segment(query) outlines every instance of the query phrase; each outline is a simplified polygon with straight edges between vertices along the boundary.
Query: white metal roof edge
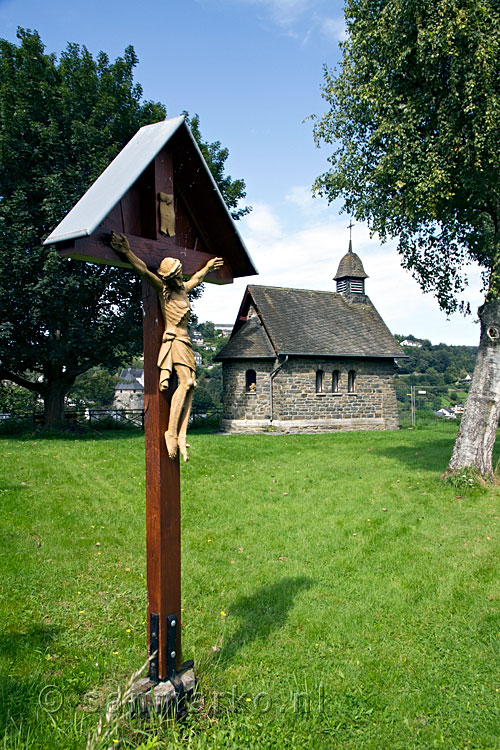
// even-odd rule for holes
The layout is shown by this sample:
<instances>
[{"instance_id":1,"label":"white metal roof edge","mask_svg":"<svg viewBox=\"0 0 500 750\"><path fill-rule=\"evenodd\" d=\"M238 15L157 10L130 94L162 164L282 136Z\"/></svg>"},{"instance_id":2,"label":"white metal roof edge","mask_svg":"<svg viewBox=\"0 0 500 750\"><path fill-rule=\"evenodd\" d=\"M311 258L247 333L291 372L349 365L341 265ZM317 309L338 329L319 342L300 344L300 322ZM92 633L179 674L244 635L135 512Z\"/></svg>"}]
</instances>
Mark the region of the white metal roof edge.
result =
<instances>
[{"instance_id":1,"label":"white metal roof edge","mask_svg":"<svg viewBox=\"0 0 500 750\"><path fill-rule=\"evenodd\" d=\"M42 244L46 245L90 235L114 207L185 120L184 115L141 127L130 140ZM150 136L152 128L158 131L154 139Z\"/></svg>"}]
</instances>

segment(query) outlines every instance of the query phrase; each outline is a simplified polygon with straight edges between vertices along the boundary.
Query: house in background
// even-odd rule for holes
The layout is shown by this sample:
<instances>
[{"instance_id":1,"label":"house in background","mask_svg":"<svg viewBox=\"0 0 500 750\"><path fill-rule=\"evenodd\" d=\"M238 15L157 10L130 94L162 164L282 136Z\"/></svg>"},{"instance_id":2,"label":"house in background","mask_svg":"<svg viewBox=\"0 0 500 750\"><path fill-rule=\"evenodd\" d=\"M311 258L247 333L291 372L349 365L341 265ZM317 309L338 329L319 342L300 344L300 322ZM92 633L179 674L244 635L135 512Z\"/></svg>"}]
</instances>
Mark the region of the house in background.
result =
<instances>
[{"instance_id":1,"label":"house in background","mask_svg":"<svg viewBox=\"0 0 500 750\"><path fill-rule=\"evenodd\" d=\"M138 369L128 368L122 369L119 374L120 380L115 387L115 393L113 403L114 409L125 409L129 410L136 409L144 409L144 369Z\"/></svg>"},{"instance_id":2,"label":"house in background","mask_svg":"<svg viewBox=\"0 0 500 750\"><path fill-rule=\"evenodd\" d=\"M395 358L407 357L365 293L366 274L360 259L349 242L349 251L341 260L335 278L337 291L333 292L251 285L247 287L230 340L215 358L223 363L223 410L222 429L231 432L252 432L272 429L288 432L397 429L398 416L394 382Z\"/></svg>"},{"instance_id":3,"label":"house in background","mask_svg":"<svg viewBox=\"0 0 500 750\"><path fill-rule=\"evenodd\" d=\"M404 346L416 348L422 348L422 343L418 341L409 339L406 339L400 342L400 346Z\"/></svg>"},{"instance_id":4,"label":"house in background","mask_svg":"<svg viewBox=\"0 0 500 750\"><path fill-rule=\"evenodd\" d=\"M218 333L219 336L225 337L229 337L231 334L233 328L233 324L214 324L214 328Z\"/></svg>"},{"instance_id":5,"label":"house in background","mask_svg":"<svg viewBox=\"0 0 500 750\"><path fill-rule=\"evenodd\" d=\"M204 345L204 340L203 336L200 332L195 330L191 332L190 336L193 343L197 345L202 346Z\"/></svg>"}]
</instances>

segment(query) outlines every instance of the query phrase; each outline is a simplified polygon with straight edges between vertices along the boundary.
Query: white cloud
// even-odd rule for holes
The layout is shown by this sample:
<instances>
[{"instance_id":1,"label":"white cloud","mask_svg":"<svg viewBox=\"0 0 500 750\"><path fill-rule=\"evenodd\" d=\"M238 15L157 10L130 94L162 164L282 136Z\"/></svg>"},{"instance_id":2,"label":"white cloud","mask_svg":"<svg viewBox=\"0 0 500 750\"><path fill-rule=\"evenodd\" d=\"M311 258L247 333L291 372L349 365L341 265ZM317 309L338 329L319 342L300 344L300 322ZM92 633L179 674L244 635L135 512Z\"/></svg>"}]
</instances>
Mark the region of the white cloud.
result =
<instances>
[{"instance_id":1,"label":"white cloud","mask_svg":"<svg viewBox=\"0 0 500 750\"><path fill-rule=\"evenodd\" d=\"M307 44L314 32L318 31L330 40L337 41L345 39L345 25L342 17L337 18L327 15L331 10L331 0L197 0L197 2L207 7L219 6L223 4L235 6L248 5L253 6L260 10L261 18L269 20L303 45Z\"/></svg>"},{"instance_id":2,"label":"white cloud","mask_svg":"<svg viewBox=\"0 0 500 750\"><path fill-rule=\"evenodd\" d=\"M304 186L293 186L285 196L285 200L296 207L305 216L311 217L323 214L328 210L326 202L321 199L315 198L310 187Z\"/></svg>"},{"instance_id":3,"label":"white cloud","mask_svg":"<svg viewBox=\"0 0 500 750\"><path fill-rule=\"evenodd\" d=\"M349 236L346 217L324 211L317 217L304 211L302 219L295 214L293 223L286 218L286 206L292 204L296 211L296 204L302 195L303 187L290 189L280 216L269 205L257 204L253 212L241 222L239 228L259 272L258 276L241 279L223 287L207 284L203 297L193 308L200 319L223 323L234 322L247 284L254 284L329 290L335 291L334 276L341 258L348 249ZM392 332L413 335L440 343L477 345L479 338L479 328L473 317L465 318L455 313L449 322L432 295L424 295L409 273L401 268L394 243L382 245L376 237L371 238L367 226L356 224L353 231L353 247L360 257L368 277L365 290ZM473 269L470 275L469 300L474 311L481 303L479 270ZM298 223L298 228L290 231L284 228Z\"/></svg>"},{"instance_id":4,"label":"white cloud","mask_svg":"<svg viewBox=\"0 0 500 750\"><path fill-rule=\"evenodd\" d=\"M270 239L274 240L280 237L282 234L279 218L274 214L269 206L258 202L253 204L251 213L246 217L244 225L248 236L253 239L256 243Z\"/></svg>"},{"instance_id":5,"label":"white cloud","mask_svg":"<svg viewBox=\"0 0 500 750\"><path fill-rule=\"evenodd\" d=\"M324 18L321 23L321 29L323 34L329 39L336 41L344 41L347 37L346 25L343 19L333 18Z\"/></svg>"},{"instance_id":6,"label":"white cloud","mask_svg":"<svg viewBox=\"0 0 500 750\"><path fill-rule=\"evenodd\" d=\"M272 19L280 25L285 26L293 23L299 19L304 13L313 11L321 2L321 0L245 0L245 1L262 7L268 11Z\"/></svg>"}]
</instances>

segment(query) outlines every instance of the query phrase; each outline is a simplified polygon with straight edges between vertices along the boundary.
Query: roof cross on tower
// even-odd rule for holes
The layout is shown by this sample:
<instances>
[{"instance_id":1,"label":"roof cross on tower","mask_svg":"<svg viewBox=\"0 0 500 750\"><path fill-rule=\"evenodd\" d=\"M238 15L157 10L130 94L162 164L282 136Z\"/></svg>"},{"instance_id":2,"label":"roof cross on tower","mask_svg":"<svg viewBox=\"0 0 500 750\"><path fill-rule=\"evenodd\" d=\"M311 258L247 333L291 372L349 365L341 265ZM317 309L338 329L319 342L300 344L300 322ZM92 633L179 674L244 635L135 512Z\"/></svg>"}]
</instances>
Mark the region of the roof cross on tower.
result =
<instances>
[{"instance_id":1,"label":"roof cross on tower","mask_svg":"<svg viewBox=\"0 0 500 750\"><path fill-rule=\"evenodd\" d=\"M352 229L354 225L351 218L350 224L348 225L349 233L350 231L349 245L348 252L351 252L352 254Z\"/></svg>"}]
</instances>

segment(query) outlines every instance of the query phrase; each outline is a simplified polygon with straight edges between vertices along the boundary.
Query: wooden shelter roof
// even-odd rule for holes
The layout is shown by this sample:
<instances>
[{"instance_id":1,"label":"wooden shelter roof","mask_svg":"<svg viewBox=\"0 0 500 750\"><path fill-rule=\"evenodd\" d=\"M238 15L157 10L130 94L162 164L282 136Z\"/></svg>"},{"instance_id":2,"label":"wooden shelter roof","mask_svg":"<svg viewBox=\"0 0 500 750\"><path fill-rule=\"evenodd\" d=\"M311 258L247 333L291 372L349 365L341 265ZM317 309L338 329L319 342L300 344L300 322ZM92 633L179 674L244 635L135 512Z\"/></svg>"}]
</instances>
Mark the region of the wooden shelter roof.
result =
<instances>
[{"instance_id":1,"label":"wooden shelter roof","mask_svg":"<svg viewBox=\"0 0 500 750\"><path fill-rule=\"evenodd\" d=\"M144 258L150 267L157 267L161 258L170 255L182 258L191 251L214 255L221 255L229 262L233 278L253 274L257 272L221 194L184 117L177 117L142 127L126 145L47 238L43 244L55 244L61 255L87 260L129 267L114 251L105 248L102 229L107 227L113 216L113 231L122 231L116 221L124 204L144 180L152 163L159 158L166 148L173 156L173 181L176 200L180 201L188 221L194 228L194 247L184 245L185 239L147 237L142 244L147 250L149 261ZM88 243L90 237L101 246L101 253L98 259ZM224 274L212 275L212 280L226 281ZM139 234L125 230L125 234Z\"/></svg>"}]
</instances>

